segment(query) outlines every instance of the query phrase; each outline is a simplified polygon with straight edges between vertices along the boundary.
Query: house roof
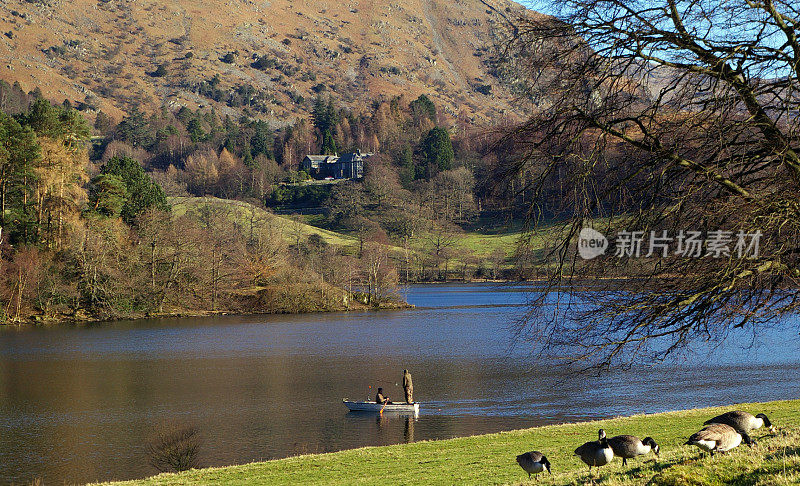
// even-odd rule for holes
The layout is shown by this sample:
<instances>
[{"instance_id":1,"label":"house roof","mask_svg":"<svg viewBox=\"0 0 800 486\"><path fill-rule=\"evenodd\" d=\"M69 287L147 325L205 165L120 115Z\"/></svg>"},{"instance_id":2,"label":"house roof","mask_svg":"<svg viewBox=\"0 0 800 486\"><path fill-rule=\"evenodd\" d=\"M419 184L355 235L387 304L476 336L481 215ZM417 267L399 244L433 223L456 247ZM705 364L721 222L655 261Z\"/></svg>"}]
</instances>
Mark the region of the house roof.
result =
<instances>
[{"instance_id":1,"label":"house roof","mask_svg":"<svg viewBox=\"0 0 800 486\"><path fill-rule=\"evenodd\" d=\"M372 153L362 153L359 151L352 153L344 154L340 157L340 161L345 162L350 162L364 159L373 155Z\"/></svg>"},{"instance_id":2,"label":"house roof","mask_svg":"<svg viewBox=\"0 0 800 486\"><path fill-rule=\"evenodd\" d=\"M331 163L341 162L346 163L362 160L373 155L372 153L364 153L357 151L358 152L343 154L341 156L335 155L306 155L304 160L307 159L312 162Z\"/></svg>"},{"instance_id":3,"label":"house roof","mask_svg":"<svg viewBox=\"0 0 800 486\"><path fill-rule=\"evenodd\" d=\"M339 157L332 155L306 155L306 158L312 161L320 161L335 160Z\"/></svg>"}]
</instances>

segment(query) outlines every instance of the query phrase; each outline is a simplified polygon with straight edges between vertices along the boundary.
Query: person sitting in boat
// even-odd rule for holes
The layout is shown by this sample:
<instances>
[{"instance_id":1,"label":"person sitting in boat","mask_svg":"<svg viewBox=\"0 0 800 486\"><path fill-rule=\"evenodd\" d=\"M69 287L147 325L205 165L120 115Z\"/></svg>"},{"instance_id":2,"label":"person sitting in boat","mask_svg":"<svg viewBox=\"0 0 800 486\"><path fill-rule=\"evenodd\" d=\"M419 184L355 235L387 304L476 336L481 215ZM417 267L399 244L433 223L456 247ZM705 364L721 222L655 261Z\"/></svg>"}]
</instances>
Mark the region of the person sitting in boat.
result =
<instances>
[{"instance_id":1,"label":"person sitting in boat","mask_svg":"<svg viewBox=\"0 0 800 486\"><path fill-rule=\"evenodd\" d=\"M375 399L376 403L383 404L390 404L392 403L388 398L383 395L383 391L381 387L379 387L377 391L376 397Z\"/></svg>"}]
</instances>

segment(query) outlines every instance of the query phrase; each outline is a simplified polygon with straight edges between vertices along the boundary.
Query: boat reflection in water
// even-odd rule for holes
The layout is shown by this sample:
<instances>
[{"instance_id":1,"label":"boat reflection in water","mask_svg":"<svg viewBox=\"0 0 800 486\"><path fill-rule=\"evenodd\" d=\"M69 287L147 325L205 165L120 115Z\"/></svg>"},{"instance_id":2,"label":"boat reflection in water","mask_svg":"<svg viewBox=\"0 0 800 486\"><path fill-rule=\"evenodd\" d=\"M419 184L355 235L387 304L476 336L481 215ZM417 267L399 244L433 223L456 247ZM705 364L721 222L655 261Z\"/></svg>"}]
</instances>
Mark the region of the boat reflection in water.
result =
<instances>
[{"instance_id":1,"label":"boat reflection in water","mask_svg":"<svg viewBox=\"0 0 800 486\"><path fill-rule=\"evenodd\" d=\"M402 411L393 411L380 413L379 411L352 410L346 413L346 418L354 420L363 420L374 419L378 431L388 430L391 429L391 424L396 422L397 419L402 419L404 424L403 435L403 443L414 443L414 428L415 424L419 419L419 409L417 407L412 410Z\"/></svg>"}]
</instances>

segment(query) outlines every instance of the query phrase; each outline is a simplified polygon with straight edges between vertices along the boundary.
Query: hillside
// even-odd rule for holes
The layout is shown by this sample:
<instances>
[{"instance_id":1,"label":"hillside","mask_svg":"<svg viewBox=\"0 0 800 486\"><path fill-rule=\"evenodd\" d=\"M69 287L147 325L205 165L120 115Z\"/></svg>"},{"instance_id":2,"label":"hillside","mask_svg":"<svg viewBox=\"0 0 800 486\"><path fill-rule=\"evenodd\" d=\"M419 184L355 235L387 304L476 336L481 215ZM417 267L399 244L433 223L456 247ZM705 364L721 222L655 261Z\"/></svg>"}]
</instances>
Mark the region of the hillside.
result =
<instances>
[{"instance_id":1,"label":"hillside","mask_svg":"<svg viewBox=\"0 0 800 486\"><path fill-rule=\"evenodd\" d=\"M252 222L267 225L279 231L286 245L296 245L298 241L305 242L314 234L328 245L348 254L357 254L360 241L357 236L321 228L308 223L315 218L291 217L279 215L247 202L209 197L170 197L169 201L174 218L197 210L203 206L209 206L218 214L223 214L246 231ZM485 278L495 278L503 271L513 270L515 253L520 240L526 236L524 228L492 224L490 228L472 229L447 235L443 246L454 251L450 257L448 278L454 279ZM424 260L435 258L433 242L437 236L434 232L422 231L408 241L408 255L403 247L391 244L384 245L399 269L405 265L425 265ZM532 252L542 251L548 238L552 237L550 233L558 231L558 225L544 227L531 242Z\"/></svg>"},{"instance_id":2,"label":"hillside","mask_svg":"<svg viewBox=\"0 0 800 486\"><path fill-rule=\"evenodd\" d=\"M317 235L329 245L345 246L358 244L356 239L336 232L311 226L300 220L274 214L261 208L246 202L209 197L205 198L185 197L174 197L169 200L174 216L180 216L191 210L197 210L200 205L209 205L219 212L228 211L231 218L239 223L241 227L246 227L250 219L278 228L288 244L292 243L293 236L296 235L305 240L312 235Z\"/></svg>"},{"instance_id":3,"label":"hillside","mask_svg":"<svg viewBox=\"0 0 800 486\"><path fill-rule=\"evenodd\" d=\"M490 73L489 62L493 30L503 19L479 0L412 0L405 2L358 0L344 2L275 0L264 2L241 0L180 1L170 2L115 0L13 0L1 3L0 7L0 80L19 81L26 91L39 87L47 98L88 104L118 119L135 105L154 110L166 102L170 108L213 106L221 113L234 115L246 108L280 126L308 113L309 101L318 93L331 93L340 103L357 111L377 99L387 99L402 94L409 100L425 92L452 120L457 117L481 124L519 112L508 93ZM501 11L518 12L524 7L505 0L493 0L492 5Z\"/></svg>"}]
</instances>

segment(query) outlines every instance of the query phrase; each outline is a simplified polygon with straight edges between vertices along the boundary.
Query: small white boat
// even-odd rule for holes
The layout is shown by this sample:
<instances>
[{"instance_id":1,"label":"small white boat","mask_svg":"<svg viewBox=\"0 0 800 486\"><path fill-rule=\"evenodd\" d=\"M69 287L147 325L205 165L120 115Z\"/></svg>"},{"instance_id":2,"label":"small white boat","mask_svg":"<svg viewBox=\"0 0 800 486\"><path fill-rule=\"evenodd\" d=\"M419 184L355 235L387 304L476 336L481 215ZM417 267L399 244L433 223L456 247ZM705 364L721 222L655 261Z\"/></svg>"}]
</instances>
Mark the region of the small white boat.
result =
<instances>
[{"instance_id":1,"label":"small white boat","mask_svg":"<svg viewBox=\"0 0 800 486\"><path fill-rule=\"evenodd\" d=\"M350 401L346 399L342 399L344 404L350 411L369 412L379 412L383 409L383 412L401 412L417 414L419 413L419 402L415 402L411 404L402 402L400 403L391 403L385 405L370 401Z\"/></svg>"}]
</instances>

